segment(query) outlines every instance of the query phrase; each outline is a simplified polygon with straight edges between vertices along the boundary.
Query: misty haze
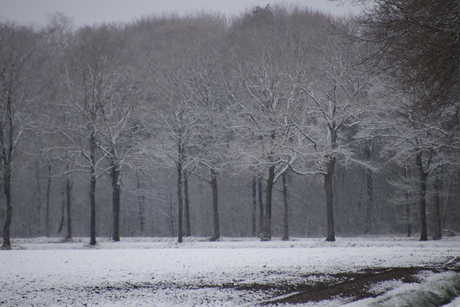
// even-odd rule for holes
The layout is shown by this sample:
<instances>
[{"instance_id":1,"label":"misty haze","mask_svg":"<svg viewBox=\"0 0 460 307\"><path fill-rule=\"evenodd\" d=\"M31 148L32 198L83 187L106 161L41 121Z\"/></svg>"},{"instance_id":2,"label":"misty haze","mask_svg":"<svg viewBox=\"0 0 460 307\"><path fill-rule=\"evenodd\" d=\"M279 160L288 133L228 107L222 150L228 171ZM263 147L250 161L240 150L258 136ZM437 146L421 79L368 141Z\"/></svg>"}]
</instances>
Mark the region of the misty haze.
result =
<instances>
[{"instance_id":1,"label":"misty haze","mask_svg":"<svg viewBox=\"0 0 460 307\"><path fill-rule=\"evenodd\" d=\"M0 145L1 198L0 305L66 306L70 305L139 306L244 306L272 305L331 306L460 306L460 206L460 119L460 53L460 3L455 0L388 1L374 0L361 15L338 16L300 5L278 4L255 6L235 15L200 11L178 14L148 15L131 21L77 26L64 13L53 13L46 24L33 26L0 19Z\"/></svg>"}]
</instances>

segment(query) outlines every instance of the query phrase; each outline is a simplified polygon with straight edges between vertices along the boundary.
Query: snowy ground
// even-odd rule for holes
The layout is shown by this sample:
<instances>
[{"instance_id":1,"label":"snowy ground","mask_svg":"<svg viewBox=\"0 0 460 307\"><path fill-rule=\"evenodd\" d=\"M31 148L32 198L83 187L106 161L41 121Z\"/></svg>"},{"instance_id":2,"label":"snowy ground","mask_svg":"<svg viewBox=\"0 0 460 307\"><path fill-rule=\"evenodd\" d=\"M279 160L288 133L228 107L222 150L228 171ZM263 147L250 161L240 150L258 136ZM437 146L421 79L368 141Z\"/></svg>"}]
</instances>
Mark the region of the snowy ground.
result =
<instances>
[{"instance_id":1,"label":"snowy ground","mask_svg":"<svg viewBox=\"0 0 460 307\"><path fill-rule=\"evenodd\" d=\"M219 242L208 242L201 238L186 238L184 243L178 244L174 238L122 238L122 243L100 238L97 247L87 246L88 239L78 239L70 243L60 243L58 239L13 239L14 249L10 251L0 251L0 305L9 306L25 305L30 306L81 306L85 305L114 306L249 306L296 291L299 285L313 285L319 283L339 283L339 273L354 273L369 269L378 270L389 268L430 268L419 273L416 282L393 280L372 284L376 297L349 303L354 299L337 297L317 303L305 303L300 306L340 306L347 303L351 306L398 306L403 300L412 299L431 289L437 294L445 290L451 295L460 295L455 285L460 283L460 277L458 273L460 256L460 237L452 237L437 241L420 242L416 238L394 237L368 237L364 238L337 238L336 242L326 242L322 239L301 238L288 241L274 240L267 242L247 238L243 239L224 238ZM460 306L460 300L451 302L449 306Z\"/></svg>"}]
</instances>

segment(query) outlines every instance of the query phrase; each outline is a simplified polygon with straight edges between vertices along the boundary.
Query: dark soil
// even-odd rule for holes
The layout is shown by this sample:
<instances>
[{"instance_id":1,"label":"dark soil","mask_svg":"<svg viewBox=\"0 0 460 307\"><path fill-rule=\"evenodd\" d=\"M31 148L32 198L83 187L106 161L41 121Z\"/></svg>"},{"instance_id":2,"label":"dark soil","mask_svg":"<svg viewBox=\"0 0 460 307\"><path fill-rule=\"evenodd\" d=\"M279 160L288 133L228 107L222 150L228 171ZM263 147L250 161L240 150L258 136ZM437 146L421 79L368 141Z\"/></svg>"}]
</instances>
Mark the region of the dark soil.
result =
<instances>
[{"instance_id":1,"label":"dark soil","mask_svg":"<svg viewBox=\"0 0 460 307\"><path fill-rule=\"evenodd\" d=\"M270 305L284 303L293 304L315 302L337 298L346 299L350 301L354 301L377 296L381 294L370 291L371 287L379 282L395 280L399 280L405 283L411 283L418 282L416 275L422 271L429 271L440 272L448 270L439 268L422 268L412 267L410 268L391 268L379 270L366 270L361 272L351 273L345 273L329 275L332 280L340 280L337 282L322 282L309 286L306 285L297 287L294 291L288 289L287 289L282 297L273 299L259 304L260 305ZM455 271L460 271L456 267ZM294 293L291 295L286 295L290 293Z\"/></svg>"},{"instance_id":2,"label":"dark soil","mask_svg":"<svg viewBox=\"0 0 460 307\"><path fill-rule=\"evenodd\" d=\"M374 297L378 295L369 291L372 285L382 281L397 280L401 280L404 282L417 282L415 275L420 271L416 268L394 268L390 269L373 271L369 270L363 272L353 273L346 273L331 275L342 281L336 284L324 283L319 283L305 288L297 294L277 300L275 299L265 305L276 303L295 303L318 302L324 300L331 299L339 297L344 298L351 298L354 300L358 300L369 297Z\"/></svg>"}]
</instances>

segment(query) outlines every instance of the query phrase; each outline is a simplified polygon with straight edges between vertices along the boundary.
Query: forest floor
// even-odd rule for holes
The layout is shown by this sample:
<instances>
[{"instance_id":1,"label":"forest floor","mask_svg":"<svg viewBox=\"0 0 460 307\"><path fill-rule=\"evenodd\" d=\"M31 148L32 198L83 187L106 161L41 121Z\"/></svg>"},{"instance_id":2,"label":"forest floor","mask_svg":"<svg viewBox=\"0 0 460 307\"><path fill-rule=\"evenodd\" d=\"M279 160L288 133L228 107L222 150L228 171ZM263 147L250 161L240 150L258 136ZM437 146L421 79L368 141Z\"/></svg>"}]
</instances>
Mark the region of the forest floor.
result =
<instances>
[{"instance_id":1,"label":"forest floor","mask_svg":"<svg viewBox=\"0 0 460 307\"><path fill-rule=\"evenodd\" d=\"M416 239L396 236L386 237L337 238L336 242L326 242L321 238L298 238L287 241L276 239L265 243L253 238L223 238L218 242L209 242L204 238L185 238L185 242L178 244L175 238L122 238L122 242L113 242L106 238L99 238L96 247L87 246L87 238L76 238L71 242L63 242L58 238L13 239L13 251L0 251L0 306L192 306L252 306L275 305L318 306L460 306L460 258L460 237L448 237L441 240L421 242Z\"/></svg>"}]
</instances>

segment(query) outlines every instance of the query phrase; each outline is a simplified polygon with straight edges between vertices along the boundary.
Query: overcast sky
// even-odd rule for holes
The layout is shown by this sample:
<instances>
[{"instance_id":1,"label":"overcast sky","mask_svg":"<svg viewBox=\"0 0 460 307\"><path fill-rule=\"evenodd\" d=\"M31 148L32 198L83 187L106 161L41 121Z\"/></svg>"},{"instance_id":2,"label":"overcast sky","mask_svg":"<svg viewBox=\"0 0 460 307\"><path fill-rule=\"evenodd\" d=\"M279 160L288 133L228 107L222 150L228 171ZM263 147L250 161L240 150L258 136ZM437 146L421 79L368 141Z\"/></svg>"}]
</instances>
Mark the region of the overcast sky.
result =
<instances>
[{"instance_id":1,"label":"overcast sky","mask_svg":"<svg viewBox=\"0 0 460 307\"><path fill-rule=\"evenodd\" d=\"M130 21L146 15L167 13L172 12L185 13L204 10L229 14L237 14L256 5L264 6L270 3L290 3L304 5L327 12L336 14L359 13L361 8L350 5L348 1L344 0L287 0L281 1L265 0L151 0L0 0L0 18L27 24L36 23L46 24L46 13L63 12L68 16L73 18L76 26L105 22Z\"/></svg>"}]
</instances>

